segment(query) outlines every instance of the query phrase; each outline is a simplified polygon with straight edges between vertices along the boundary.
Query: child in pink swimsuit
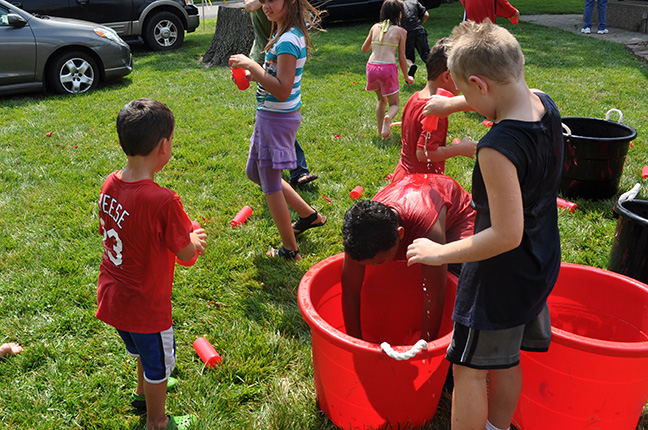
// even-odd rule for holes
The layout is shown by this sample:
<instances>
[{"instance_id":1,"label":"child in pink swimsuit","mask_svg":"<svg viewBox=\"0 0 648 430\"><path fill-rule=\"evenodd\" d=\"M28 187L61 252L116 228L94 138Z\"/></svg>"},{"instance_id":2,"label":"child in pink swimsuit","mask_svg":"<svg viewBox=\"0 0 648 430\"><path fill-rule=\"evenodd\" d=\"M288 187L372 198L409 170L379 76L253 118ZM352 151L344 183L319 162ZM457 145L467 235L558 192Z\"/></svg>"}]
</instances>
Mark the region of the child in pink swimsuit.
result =
<instances>
[{"instance_id":1,"label":"child in pink swimsuit","mask_svg":"<svg viewBox=\"0 0 648 430\"><path fill-rule=\"evenodd\" d=\"M391 131L390 127L391 121L399 111L399 93L398 70L396 62L396 55L398 51L398 63L407 83L413 83L414 79L407 75L407 61L405 55L406 30L398 25L403 17L403 4L401 0L385 0L382 6L380 15L381 22L373 25L362 47L363 54L372 51L366 67L367 81L366 91L375 91L378 99L376 109L377 127L378 133L384 141L390 137Z\"/></svg>"}]
</instances>

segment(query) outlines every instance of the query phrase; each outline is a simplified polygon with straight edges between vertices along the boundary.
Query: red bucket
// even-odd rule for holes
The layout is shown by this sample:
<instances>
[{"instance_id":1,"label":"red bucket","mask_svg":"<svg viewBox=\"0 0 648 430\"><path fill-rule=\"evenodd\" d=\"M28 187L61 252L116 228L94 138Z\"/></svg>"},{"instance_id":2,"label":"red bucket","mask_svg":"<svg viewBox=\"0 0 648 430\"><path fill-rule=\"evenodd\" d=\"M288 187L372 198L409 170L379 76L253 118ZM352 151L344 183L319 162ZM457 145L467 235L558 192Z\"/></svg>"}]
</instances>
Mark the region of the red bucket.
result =
<instances>
[{"instance_id":1,"label":"red bucket","mask_svg":"<svg viewBox=\"0 0 648 430\"><path fill-rule=\"evenodd\" d=\"M451 339L452 322L450 317L453 309L457 278L450 274L441 329L442 337L427 344L427 348L409 360L397 361L387 356L378 344L348 336L345 331L341 307L341 274L344 255L339 254L328 258L315 265L302 278L298 293L298 304L303 317L311 329L315 388L320 407L337 426L346 429L374 429L386 427L420 426L432 419L436 411L449 366L444 356ZM367 268L362 294L361 322L365 339L377 342L389 342L398 353L408 351L421 328L423 291L420 264L408 268L404 260Z\"/></svg>"},{"instance_id":2,"label":"red bucket","mask_svg":"<svg viewBox=\"0 0 648 430\"><path fill-rule=\"evenodd\" d=\"M521 362L524 374L523 392L514 417L514 425L520 430L562 430L585 429L610 430L635 430L648 395L648 285L620 274L586 266L563 263L557 283L548 300L552 325L552 343L547 353L535 353L523 352Z\"/></svg>"}]
</instances>

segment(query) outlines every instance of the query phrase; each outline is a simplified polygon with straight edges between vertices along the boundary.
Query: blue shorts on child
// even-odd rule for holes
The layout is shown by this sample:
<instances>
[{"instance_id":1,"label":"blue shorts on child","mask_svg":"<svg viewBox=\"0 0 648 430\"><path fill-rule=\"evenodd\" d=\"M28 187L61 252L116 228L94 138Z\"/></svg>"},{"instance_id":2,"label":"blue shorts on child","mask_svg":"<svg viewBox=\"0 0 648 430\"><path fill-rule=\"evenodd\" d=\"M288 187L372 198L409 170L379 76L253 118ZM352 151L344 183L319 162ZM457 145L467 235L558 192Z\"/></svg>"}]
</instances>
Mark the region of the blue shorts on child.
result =
<instances>
[{"instance_id":1,"label":"blue shorts on child","mask_svg":"<svg viewBox=\"0 0 648 430\"><path fill-rule=\"evenodd\" d=\"M159 384L167 380L175 366L176 361L175 342L173 327L158 333L136 333L117 330L124 343L129 354L133 356L141 359L142 365L144 372L144 379L151 384Z\"/></svg>"}]
</instances>

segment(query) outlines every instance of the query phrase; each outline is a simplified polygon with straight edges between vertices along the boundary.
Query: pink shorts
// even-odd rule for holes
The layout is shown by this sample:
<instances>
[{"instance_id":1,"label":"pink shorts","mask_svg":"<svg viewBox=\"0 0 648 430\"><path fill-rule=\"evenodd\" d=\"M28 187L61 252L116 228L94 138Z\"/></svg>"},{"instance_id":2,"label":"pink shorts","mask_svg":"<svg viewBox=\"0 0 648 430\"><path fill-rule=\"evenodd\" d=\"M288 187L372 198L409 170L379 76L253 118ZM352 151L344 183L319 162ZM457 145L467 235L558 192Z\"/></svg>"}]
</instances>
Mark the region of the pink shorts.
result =
<instances>
[{"instance_id":1,"label":"pink shorts","mask_svg":"<svg viewBox=\"0 0 648 430\"><path fill-rule=\"evenodd\" d=\"M374 63L368 62L366 66L366 74L367 80L366 91L374 91L379 90L383 96L388 96L396 93L399 91L398 68L395 63Z\"/></svg>"}]
</instances>

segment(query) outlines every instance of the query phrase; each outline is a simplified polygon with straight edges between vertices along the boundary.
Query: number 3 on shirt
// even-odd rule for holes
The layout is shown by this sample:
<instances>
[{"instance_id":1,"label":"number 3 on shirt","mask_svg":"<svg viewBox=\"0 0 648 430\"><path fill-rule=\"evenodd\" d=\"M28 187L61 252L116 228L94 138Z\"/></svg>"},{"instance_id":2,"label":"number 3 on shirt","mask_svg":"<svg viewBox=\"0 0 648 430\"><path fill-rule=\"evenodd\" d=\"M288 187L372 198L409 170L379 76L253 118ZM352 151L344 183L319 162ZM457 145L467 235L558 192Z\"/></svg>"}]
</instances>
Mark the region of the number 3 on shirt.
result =
<instances>
[{"instance_id":1,"label":"number 3 on shirt","mask_svg":"<svg viewBox=\"0 0 648 430\"><path fill-rule=\"evenodd\" d=\"M104 243L109 238L114 238L115 243L112 247L115 254L114 256L107 248L106 252L109 258L114 265L117 266L121 265L123 261L122 256L123 247L123 243L118 234L115 230L111 228L110 230L106 231L105 226L104 220L100 218L101 229L103 232L103 239Z\"/></svg>"}]
</instances>

